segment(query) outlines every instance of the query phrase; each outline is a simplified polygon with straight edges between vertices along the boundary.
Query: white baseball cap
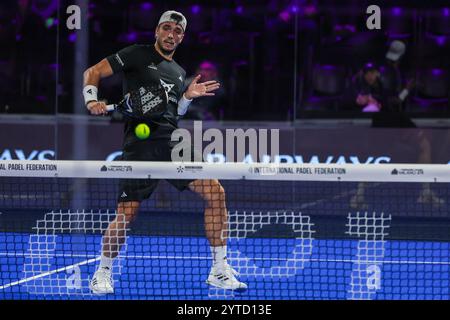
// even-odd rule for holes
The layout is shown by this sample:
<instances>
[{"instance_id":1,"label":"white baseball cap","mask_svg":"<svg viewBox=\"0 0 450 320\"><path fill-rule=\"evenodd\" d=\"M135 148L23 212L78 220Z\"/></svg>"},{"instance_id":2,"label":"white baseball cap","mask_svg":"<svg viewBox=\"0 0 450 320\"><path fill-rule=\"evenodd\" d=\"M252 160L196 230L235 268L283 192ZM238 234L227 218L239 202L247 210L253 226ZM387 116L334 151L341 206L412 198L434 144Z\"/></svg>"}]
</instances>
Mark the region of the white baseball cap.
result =
<instances>
[{"instance_id":1,"label":"white baseball cap","mask_svg":"<svg viewBox=\"0 0 450 320\"><path fill-rule=\"evenodd\" d=\"M402 41L396 40L391 43L389 50L386 55L386 58L393 61L397 61L405 52L405 45Z\"/></svg>"},{"instance_id":2,"label":"white baseball cap","mask_svg":"<svg viewBox=\"0 0 450 320\"><path fill-rule=\"evenodd\" d=\"M174 22L182 27L184 31L186 31L187 23L187 21L185 17L182 13L175 11L171 10L163 13L158 23L158 27L161 23L168 22Z\"/></svg>"}]
</instances>

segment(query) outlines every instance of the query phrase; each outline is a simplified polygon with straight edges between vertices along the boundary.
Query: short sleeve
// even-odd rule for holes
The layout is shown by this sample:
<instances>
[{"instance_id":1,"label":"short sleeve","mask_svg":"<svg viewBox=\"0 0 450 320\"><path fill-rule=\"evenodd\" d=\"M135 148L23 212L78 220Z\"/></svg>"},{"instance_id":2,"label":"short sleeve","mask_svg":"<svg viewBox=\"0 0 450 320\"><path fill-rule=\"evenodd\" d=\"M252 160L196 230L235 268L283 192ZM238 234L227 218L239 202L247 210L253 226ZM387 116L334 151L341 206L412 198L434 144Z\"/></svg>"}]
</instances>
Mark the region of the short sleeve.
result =
<instances>
[{"instance_id":1,"label":"short sleeve","mask_svg":"<svg viewBox=\"0 0 450 320\"><path fill-rule=\"evenodd\" d=\"M138 45L133 45L123 49L118 52L107 57L108 62L109 62L114 73L125 72L132 70L135 64L138 60Z\"/></svg>"}]
</instances>

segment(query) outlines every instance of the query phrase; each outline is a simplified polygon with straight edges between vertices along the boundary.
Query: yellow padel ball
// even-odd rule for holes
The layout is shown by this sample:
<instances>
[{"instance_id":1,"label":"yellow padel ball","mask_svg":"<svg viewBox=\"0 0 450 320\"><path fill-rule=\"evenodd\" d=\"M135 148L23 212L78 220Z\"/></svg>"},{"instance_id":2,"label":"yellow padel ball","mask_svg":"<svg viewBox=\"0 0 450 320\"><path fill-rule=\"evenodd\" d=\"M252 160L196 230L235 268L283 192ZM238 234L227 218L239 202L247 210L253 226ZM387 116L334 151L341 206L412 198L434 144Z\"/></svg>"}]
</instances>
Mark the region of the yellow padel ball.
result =
<instances>
[{"instance_id":1,"label":"yellow padel ball","mask_svg":"<svg viewBox=\"0 0 450 320\"><path fill-rule=\"evenodd\" d=\"M138 125L137 125L135 129L135 133L138 138L142 140L148 138L150 134L150 129L148 125L143 123L142 123Z\"/></svg>"}]
</instances>

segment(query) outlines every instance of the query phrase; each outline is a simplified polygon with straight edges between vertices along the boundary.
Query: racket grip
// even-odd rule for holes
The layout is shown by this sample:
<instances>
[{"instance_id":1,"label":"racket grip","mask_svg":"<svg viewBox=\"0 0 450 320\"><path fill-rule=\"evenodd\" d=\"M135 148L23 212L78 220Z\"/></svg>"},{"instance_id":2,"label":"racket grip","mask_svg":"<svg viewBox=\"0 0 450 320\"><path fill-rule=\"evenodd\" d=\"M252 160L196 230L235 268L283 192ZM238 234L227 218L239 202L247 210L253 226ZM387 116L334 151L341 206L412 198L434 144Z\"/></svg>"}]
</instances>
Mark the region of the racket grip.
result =
<instances>
[{"instance_id":1,"label":"racket grip","mask_svg":"<svg viewBox=\"0 0 450 320\"><path fill-rule=\"evenodd\" d=\"M108 104L110 105L106 105L106 111L111 112L109 111L114 111L117 105L115 104Z\"/></svg>"}]
</instances>

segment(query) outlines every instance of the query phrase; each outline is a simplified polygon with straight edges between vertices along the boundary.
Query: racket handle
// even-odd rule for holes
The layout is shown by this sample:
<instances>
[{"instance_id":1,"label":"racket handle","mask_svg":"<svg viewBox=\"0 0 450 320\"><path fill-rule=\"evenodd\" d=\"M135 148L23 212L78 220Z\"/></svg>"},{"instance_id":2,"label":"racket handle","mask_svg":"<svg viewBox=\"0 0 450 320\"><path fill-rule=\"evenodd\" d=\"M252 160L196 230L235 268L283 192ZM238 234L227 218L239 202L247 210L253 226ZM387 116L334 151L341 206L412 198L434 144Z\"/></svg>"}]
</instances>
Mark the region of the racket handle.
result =
<instances>
[{"instance_id":1,"label":"racket handle","mask_svg":"<svg viewBox=\"0 0 450 320\"><path fill-rule=\"evenodd\" d=\"M106 105L106 111L111 112L109 111L114 111L117 105L115 104L108 104L110 105Z\"/></svg>"}]
</instances>

